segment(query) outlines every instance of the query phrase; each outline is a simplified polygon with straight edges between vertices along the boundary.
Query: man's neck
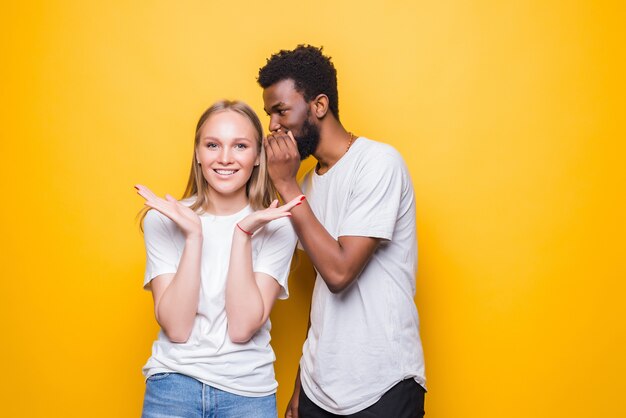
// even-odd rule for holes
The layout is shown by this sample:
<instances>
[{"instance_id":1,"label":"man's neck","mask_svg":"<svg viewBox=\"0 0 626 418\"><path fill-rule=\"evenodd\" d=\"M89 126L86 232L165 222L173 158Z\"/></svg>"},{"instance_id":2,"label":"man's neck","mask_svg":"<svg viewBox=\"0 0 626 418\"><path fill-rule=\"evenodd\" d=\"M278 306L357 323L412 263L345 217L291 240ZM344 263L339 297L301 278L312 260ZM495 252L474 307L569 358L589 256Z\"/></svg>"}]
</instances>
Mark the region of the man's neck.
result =
<instances>
[{"instance_id":1,"label":"man's neck","mask_svg":"<svg viewBox=\"0 0 626 418\"><path fill-rule=\"evenodd\" d=\"M321 175L325 173L341 159L346 152L348 145L350 142L350 134L345 130L341 124L337 122L337 123L327 127L322 127L320 130L320 141L314 155L318 162L316 169L317 174Z\"/></svg>"}]
</instances>

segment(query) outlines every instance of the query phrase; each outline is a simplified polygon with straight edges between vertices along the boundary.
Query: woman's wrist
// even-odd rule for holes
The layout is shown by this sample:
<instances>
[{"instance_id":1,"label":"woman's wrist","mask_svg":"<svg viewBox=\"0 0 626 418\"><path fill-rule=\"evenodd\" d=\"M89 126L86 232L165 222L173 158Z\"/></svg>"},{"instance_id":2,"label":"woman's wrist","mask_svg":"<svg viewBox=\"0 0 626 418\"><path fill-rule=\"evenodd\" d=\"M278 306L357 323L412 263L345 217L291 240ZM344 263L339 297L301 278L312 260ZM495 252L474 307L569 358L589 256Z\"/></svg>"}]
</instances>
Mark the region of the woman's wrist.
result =
<instances>
[{"instance_id":1,"label":"woman's wrist","mask_svg":"<svg viewBox=\"0 0 626 418\"><path fill-rule=\"evenodd\" d=\"M189 242L202 242L203 240L203 234L201 230L200 231L196 231L187 233L185 237L185 240Z\"/></svg>"},{"instance_id":2,"label":"woman's wrist","mask_svg":"<svg viewBox=\"0 0 626 418\"><path fill-rule=\"evenodd\" d=\"M243 226L239 223L237 223L236 226L237 229L244 234L251 237L254 233L254 232L251 228L244 226Z\"/></svg>"}]
</instances>

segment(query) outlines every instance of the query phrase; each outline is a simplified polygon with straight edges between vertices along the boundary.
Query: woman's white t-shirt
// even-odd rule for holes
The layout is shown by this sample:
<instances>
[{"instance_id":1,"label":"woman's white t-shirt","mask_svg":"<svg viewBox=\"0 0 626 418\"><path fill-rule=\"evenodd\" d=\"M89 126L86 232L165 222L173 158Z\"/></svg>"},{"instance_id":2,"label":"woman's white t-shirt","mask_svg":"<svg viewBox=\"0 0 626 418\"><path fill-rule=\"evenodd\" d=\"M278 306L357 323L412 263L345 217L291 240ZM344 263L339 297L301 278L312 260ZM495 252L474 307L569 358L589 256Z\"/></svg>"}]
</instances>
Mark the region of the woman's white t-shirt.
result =
<instances>
[{"instance_id":1,"label":"woman's white t-shirt","mask_svg":"<svg viewBox=\"0 0 626 418\"><path fill-rule=\"evenodd\" d=\"M243 210L229 216L200 215L203 232L203 242L201 266L201 284L198 310L190 337L186 343L172 343L161 330L152 348L152 355L142 370L146 378L158 373L171 372L184 374L212 386L238 395L255 397L271 395L277 388L273 366L275 356L270 344L271 321L266 322L250 341L242 344L234 343L228 338L225 305L225 290L233 233L236 227L236 223L253 211L248 205ZM288 297L288 276L297 238L289 220L282 218L269 223L254 234L252 240L253 272L262 272L276 279L281 287L280 300ZM155 210L150 210L143 221L147 257L144 287L149 288L150 281L159 275L176 272L185 244L184 236L177 226L167 217Z\"/></svg>"}]
</instances>

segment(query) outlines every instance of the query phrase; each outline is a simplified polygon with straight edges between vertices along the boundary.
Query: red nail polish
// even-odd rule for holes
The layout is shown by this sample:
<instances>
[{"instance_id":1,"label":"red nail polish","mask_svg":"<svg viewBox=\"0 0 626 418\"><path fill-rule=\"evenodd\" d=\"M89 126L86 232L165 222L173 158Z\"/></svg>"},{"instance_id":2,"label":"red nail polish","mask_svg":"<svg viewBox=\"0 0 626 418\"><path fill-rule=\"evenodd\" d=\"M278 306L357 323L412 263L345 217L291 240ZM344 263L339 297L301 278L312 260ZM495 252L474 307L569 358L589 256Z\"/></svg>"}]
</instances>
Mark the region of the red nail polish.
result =
<instances>
[{"instance_id":1,"label":"red nail polish","mask_svg":"<svg viewBox=\"0 0 626 418\"><path fill-rule=\"evenodd\" d=\"M300 199L301 202L306 199L306 196L304 195L302 195Z\"/></svg>"}]
</instances>

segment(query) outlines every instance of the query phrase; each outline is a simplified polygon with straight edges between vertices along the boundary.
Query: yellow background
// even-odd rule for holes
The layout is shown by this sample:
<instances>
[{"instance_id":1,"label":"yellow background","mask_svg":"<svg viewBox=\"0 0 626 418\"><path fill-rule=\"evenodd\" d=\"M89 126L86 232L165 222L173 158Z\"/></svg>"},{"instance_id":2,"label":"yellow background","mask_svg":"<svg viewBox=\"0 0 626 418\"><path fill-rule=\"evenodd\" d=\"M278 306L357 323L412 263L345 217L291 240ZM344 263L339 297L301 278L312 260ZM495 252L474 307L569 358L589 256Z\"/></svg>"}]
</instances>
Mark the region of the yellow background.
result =
<instances>
[{"instance_id":1,"label":"yellow background","mask_svg":"<svg viewBox=\"0 0 626 418\"><path fill-rule=\"evenodd\" d=\"M338 68L341 118L348 130L392 144L403 154L413 177L417 199L420 265L416 301L421 315L429 391L426 401L427 417L617 417L625 412L626 339L625 190L626 7L624 1L321 1L304 3L267 0L258 2L33 2L24 5L4 4L0 19L0 111L1 263L0 301L2 379L0 385L0 415L8 417L136 417L140 413L144 383L140 372L157 331L150 295L141 289L144 264L143 242L134 217L143 204L131 186L140 181L161 193L182 194L187 175L195 120L210 103L223 97L244 99L262 113L261 89L255 83L257 71L272 52L304 42L323 46ZM311 267L303 260L299 277L291 277L292 299L278 304L272 316L280 414L289 398L306 325Z\"/></svg>"}]
</instances>

